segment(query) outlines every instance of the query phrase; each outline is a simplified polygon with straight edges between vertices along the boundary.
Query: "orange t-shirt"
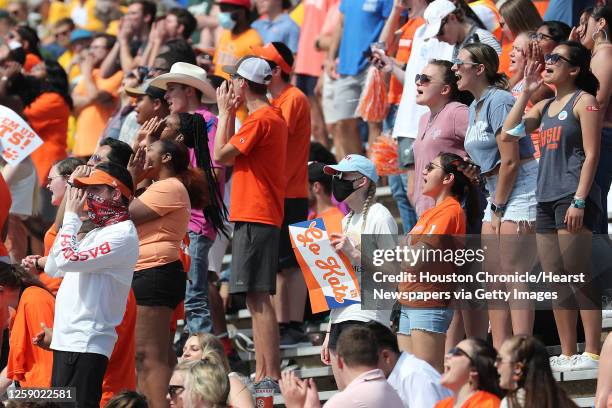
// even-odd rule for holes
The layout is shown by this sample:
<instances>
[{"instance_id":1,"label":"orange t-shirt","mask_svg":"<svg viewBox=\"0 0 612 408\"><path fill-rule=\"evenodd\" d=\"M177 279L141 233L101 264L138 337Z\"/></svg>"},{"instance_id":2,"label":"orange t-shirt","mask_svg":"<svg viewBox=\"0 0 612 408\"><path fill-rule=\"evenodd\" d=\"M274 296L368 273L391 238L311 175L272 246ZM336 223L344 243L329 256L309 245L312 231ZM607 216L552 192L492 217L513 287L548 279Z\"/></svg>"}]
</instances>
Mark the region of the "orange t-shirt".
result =
<instances>
[{"instance_id":1,"label":"orange t-shirt","mask_svg":"<svg viewBox=\"0 0 612 408\"><path fill-rule=\"evenodd\" d=\"M288 132L285 173L287 178L285 194L286 198L308 198L308 162L310 147L311 128L310 109L308 98L295 86L288 85L278 98L272 100L272 105L280 109L288 127Z\"/></svg>"},{"instance_id":2,"label":"orange t-shirt","mask_svg":"<svg viewBox=\"0 0 612 408\"><path fill-rule=\"evenodd\" d=\"M506 76L511 77L512 75L509 70L510 64L510 54L512 50L513 42L505 42L502 46L502 52L499 58L499 68L498 72L506 74Z\"/></svg>"},{"instance_id":3,"label":"orange t-shirt","mask_svg":"<svg viewBox=\"0 0 612 408\"><path fill-rule=\"evenodd\" d=\"M80 113L77 118L75 134L74 139L73 154L80 157L91 156L94 152L101 136L116 107L114 106L104 106L98 103L94 103L85 107ZM93 81L98 89L110 93L114 98L118 98L118 92L124 73L120 70L109 78L101 78L99 69L94 69L92 75ZM85 96L88 94L84 82L82 78L77 84L73 92L78 95Z\"/></svg>"},{"instance_id":4,"label":"orange t-shirt","mask_svg":"<svg viewBox=\"0 0 612 408\"><path fill-rule=\"evenodd\" d=\"M233 35L230 30L223 30L219 40L213 60L215 68L214 74L229 80L229 75L222 70L223 65L233 65L241 58L247 55L253 55L252 47L264 44L260 36L255 29L249 29L238 35Z\"/></svg>"},{"instance_id":5,"label":"orange t-shirt","mask_svg":"<svg viewBox=\"0 0 612 408\"><path fill-rule=\"evenodd\" d=\"M137 271L167 264L179 260L179 253L181 249L181 243L187 232L190 215L190 202L187 190L181 181L176 176L152 183L138 199L146 206L159 215L160 217L136 226L140 242L139 251L139 257L135 269Z\"/></svg>"},{"instance_id":6,"label":"orange t-shirt","mask_svg":"<svg viewBox=\"0 0 612 408\"><path fill-rule=\"evenodd\" d=\"M402 34L400 38L397 52L395 58L400 63L407 63L411 53L414 35L416 30L422 25L426 23L423 17L418 17L413 19L409 19L404 26L401 27ZM393 75L391 75L388 99L389 103L399 105L403 91L403 84Z\"/></svg>"},{"instance_id":7,"label":"orange t-shirt","mask_svg":"<svg viewBox=\"0 0 612 408\"><path fill-rule=\"evenodd\" d=\"M25 289L20 298L16 314L10 331L9 344L10 345L7 369L7 377L19 382L22 387L49 387L51 383L51 377L53 362L53 353L34 345L32 339L41 329L40 323L44 322L48 327L53 327L54 317L55 298L47 291L34 285Z\"/></svg>"},{"instance_id":8,"label":"orange t-shirt","mask_svg":"<svg viewBox=\"0 0 612 408\"><path fill-rule=\"evenodd\" d=\"M106 404L114 395L126 390L136 390L135 343L135 331L137 308L136 301L132 288L130 290L127 300L126 308L122 322L116 328L116 332L118 336L116 343L108 363L102 386L102 397L100 403L100 408L103 408Z\"/></svg>"},{"instance_id":9,"label":"orange t-shirt","mask_svg":"<svg viewBox=\"0 0 612 408\"><path fill-rule=\"evenodd\" d=\"M230 220L274 225L280 228L282 224L284 213L284 203L286 180L285 169L288 129L280 109L270 106L265 106L250 114L239 130L228 142L241 152L235 159L230 204Z\"/></svg>"},{"instance_id":10,"label":"orange t-shirt","mask_svg":"<svg viewBox=\"0 0 612 408\"><path fill-rule=\"evenodd\" d=\"M0 176L0 235L4 229L5 224L8 218L10 209L12 205L12 200L10 190L1 173ZM8 252L6 248L2 239L0 237L0 256L8 256Z\"/></svg>"},{"instance_id":11,"label":"orange t-shirt","mask_svg":"<svg viewBox=\"0 0 612 408\"><path fill-rule=\"evenodd\" d=\"M38 277L41 282L45 285L54 296L56 296L60 286L63 278L55 278L51 277L44 272L41 272ZM52 224L45 234L44 239L44 255L48 256L57 235L58 231L55 225L56 224Z\"/></svg>"},{"instance_id":12,"label":"orange t-shirt","mask_svg":"<svg viewBox=\"0 0 612 408\"><path fill-rule=\"evenodd\" d=\"M24 112L34 131L40 136L43 141L43 145L31 154L32 159L37 171L40 186L46 185L46 180L48 176L50 169L54 163L67 157L66 151L67 147L67 143L68 121L71 113L69 108L65 101L58 93L52 92L45 92L38 97L32 104L25 108Z\"/></svg>"},{"instance_id":13,"label":"orange t-shirt","mask_svg":"<svg viewBox=\"0 0 612 408\"><path fill-rule=\"evenodd\" d=\"M336 207L332 207L319 214L313 213L308 217L309 220L317 218L322 218L324 222L328 235L333 233L342 234L342 219L344 218L344 214Z\"/></svg>"},{"instance_id":14,"label":"orange t-shirt","mask_svg":"<svg viewBox=\"0 0 612 408\"><path fill-rule=\"evenodd\" d=\"M436 249L455 249L456 243L450 235L464 235L466 231L466 221L465 214L458 200L453 197L448 197L439 204L423 213L416 224L409 233L407 238L412 246L420 242ZM423 282L405 282L398 285L399 292L436 292L453 290L453 285ZM402 304L413 307L446 307L449 302L444 300L412 301L401 299ZM454 264L438 262L430 265L434 274L442 274L455 272L456 268Z\"/></svg>"},{"instance_id":15,"label":"orange t-shirt","mask_svg":"<svg viewBox=\"0 0 612 408\"><path fill-rule=\"evenodd\" d=\"M501 401L498 397L493 394L489 393L485 391L478 391L467 400L464 403L461 408L496 408L500 407ZM454 404L454 398L450 397L445 399L438 402L435 406L435 408L453 408Z\"/></svg>"},{"instance_id":16,"label":"orange t-shirt","mask_svg":"<svg viewBox=\"0 0 612 408\"><path fill-rule=\"evenodd\" d=\"M33 67L34 67L42 62L41 58L35 54L31 53L27 53L26 56L23 68L26 73L30 73Z\"/></svg>"}]
</instances>

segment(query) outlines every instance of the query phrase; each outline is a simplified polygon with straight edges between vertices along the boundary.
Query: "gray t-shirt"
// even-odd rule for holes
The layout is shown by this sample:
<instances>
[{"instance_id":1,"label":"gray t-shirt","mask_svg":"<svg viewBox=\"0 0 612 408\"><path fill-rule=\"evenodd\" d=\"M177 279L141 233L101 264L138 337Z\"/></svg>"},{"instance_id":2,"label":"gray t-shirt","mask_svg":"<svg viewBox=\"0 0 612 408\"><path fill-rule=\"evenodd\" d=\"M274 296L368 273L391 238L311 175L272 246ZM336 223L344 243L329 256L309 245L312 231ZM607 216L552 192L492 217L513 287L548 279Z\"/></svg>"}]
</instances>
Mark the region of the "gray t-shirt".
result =
<instances>
[{"instance_id":1,"label":"gray t-shirt","mask_svg":"<svg viewBox=\"0 0 612 408\"><path fill-rule=\"evenodd\" d=\"M510 92L494 87L489 87L479 100L474 100L469 108L469 114L468 127L464 144L465 150L473 161L480 167L483 173L489 172L500 163L500 155L497 144L496 135L501 129L506 118L515 102L515 99ZM524 137L519 140L519 153L521 159L533 156L535 150L530 137ZM478 114L476 114L476 107L480 107Z\"/></svg>"}]
</instances>

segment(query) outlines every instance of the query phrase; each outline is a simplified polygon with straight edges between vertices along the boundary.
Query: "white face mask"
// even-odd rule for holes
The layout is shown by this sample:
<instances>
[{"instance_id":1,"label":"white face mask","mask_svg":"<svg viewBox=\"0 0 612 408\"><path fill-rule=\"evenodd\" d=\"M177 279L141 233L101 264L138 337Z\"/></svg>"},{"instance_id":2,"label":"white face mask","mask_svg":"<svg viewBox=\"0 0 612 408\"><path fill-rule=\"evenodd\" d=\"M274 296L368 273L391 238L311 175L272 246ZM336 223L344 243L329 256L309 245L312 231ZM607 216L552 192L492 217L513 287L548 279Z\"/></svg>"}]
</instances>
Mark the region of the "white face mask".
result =
<instances>
[{"instance_id":1,"label":"white face mask","mask_svg":"<svg viewBox=\"0 0 612 408\"><path fill-rule=\"evenodd\" d=\"M219 23L223 28L232 31L236 24L236 22L232 17L232 13L228 12L219 12L218 17Z\"/></svg>"}]
</instances>

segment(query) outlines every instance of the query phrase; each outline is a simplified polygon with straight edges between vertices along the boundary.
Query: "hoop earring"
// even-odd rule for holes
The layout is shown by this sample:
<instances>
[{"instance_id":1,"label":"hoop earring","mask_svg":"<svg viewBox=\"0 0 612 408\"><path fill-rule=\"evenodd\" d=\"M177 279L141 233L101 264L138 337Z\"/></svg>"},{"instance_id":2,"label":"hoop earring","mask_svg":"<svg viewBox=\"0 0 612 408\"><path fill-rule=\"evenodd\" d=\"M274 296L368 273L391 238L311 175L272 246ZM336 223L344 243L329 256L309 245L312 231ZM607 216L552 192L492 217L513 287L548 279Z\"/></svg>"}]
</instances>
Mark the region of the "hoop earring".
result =
<instances>
[{"instance_id":1,"label":"hoop earring","mask_svg":"<svg viewBox=\"0 0 612 408\"><path fill-rule=\"evenodd\" d=\"M608 42L608 35L607 31L598 29L597 31L592 34L592 39L595 43L596 39L595 36L601 32L603 32L604 36L604 41L607 42Z\"/></svg>"}]
</instances>

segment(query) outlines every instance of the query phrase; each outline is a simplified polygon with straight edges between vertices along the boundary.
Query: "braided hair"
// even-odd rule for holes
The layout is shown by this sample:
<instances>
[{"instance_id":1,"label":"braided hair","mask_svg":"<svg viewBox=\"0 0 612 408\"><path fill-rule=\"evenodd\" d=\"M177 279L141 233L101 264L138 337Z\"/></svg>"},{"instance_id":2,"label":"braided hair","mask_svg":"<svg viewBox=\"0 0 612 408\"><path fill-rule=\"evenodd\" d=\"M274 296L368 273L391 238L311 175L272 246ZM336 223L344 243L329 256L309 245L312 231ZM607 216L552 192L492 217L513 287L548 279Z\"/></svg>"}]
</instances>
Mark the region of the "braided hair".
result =
<instances>
[{"instance_id":1,"label":"braided hair","mask_svg":"<svg viewBox=\"0 0 612 408\"><path fill-rule=\"evenodd\" d=\"M208 183L209 205L203 209L204 216L212 225L216 232L221 232L227 236L227 232L224 223L227 218L228 211L223 201L223 196L219 187L218 180L213 170L213 165L210 151L208 145L207 123L201 115L197 114L183 113L178 113L180 124L179 132L183 135L185 145L190 148L194 148L197 166L204 171Z\"/></svg>"},{"instance_id":2,"label":"braided hair","mask_svg":"<svg viewBox=\"0 0 612 408\"><path fill-rule=\"evenodd\" d=\"M363 209L362 208L363 217L361 227L361 234L363 234L365 227L367 214L371 206L371 205L375 203L375 199L376 185L372 180L368 179L369 183L366 192L366 198L364 202ZM347 230L356 211L351 210L348 217L346 226Z\"/></svg>"}]
</instances>

